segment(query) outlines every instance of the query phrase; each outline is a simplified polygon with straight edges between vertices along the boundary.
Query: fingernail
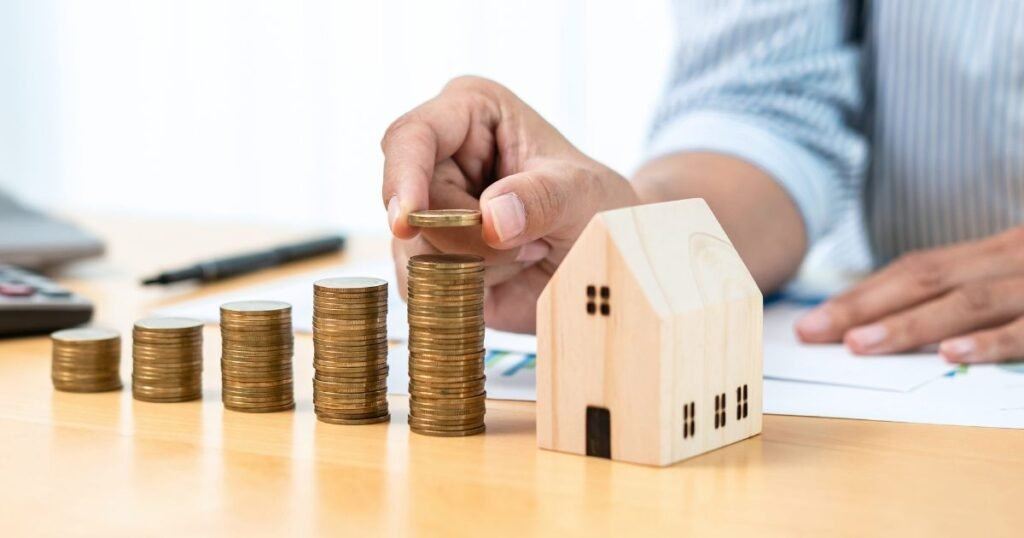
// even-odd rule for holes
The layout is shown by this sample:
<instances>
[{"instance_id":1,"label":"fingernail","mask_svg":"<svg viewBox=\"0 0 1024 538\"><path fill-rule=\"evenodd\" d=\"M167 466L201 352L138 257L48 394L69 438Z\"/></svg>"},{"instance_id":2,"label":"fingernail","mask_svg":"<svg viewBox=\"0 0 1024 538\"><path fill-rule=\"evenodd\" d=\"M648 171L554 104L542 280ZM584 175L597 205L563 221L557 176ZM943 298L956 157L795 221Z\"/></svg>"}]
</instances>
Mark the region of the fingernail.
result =
<instances>
[{"instance_id":1,"label":"fingernail","mask_svg":"<svg viewBox=\"0 0 1024 538\"><path fill-rule=\"evenodd\" d=\"M815 309L808 313L797 322L796 326L799 332L811 335L819 335L827 333L831 329L832 323L831 318L827 312L821 309Z\"/></svg>"},{"instance_id":2,"label":"fingernail","mask_svg":"<svg viewBox=\"0 0 1024 538\"><path fill-rule=\"evenodd\" d=\"M962 337L945 341L940 344L939 350L947 359L959 362L970 362L976 349L976 344L973 338Z\"/></svg>"},{"instance_id":3,"label":"fingernail","mask_svg":"<svg viewBox=\"0 0 1024 538\"><path fill-rule=\"evenodd\" d=\"M847 336L848 343L859 350L868 350L882 343L888 335L886 327L880 324L874 324L850 330Z\"/></svg>"},{"instance_id":4,"label":"fingernail","mask_svg":"<svg viewBox=\"0 0 1024 538\"><path fill-rule=\"evenodd\" d=\"M396 222L400 215L401 209L399 201L397 196L392 196L389 201L387 206L388 220L391 230L394 231Z\"/></svg>"},{"instance_id":5,"label":"fingernail","mask_svg":"<svg viewBox=\"0 0 1024 538\"><path fill-rule=\"evenodd\" d=\"M525 263L532 263L545 258L550 251L550 247L544 240L537 240L522 246L515 261Z\"/></svg>"},{"instance_id":6,"label":"fingernail","mask_svg":"<svg viewBox=\"0 0 1024 538\"><path fill-rule=\"evenodd\" d=\"M508 193L492 199L488 204L494 227L500 241L505 242L517 237L525 231L526 221L525 208L519 197L514 193Z\"/></svg>"}]
</instances>

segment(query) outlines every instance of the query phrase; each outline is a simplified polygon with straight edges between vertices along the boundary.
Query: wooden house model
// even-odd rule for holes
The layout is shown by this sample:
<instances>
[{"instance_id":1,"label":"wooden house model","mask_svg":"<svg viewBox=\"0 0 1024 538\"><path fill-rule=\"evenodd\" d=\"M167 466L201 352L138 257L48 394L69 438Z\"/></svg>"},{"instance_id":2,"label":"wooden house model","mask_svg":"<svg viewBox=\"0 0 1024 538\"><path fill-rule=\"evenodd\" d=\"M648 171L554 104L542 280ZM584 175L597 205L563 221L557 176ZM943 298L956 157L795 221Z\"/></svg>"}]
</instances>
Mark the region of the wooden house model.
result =
<instances>
[{"instance_id":1,"label":"wooden house model","mask_svg":"<svg viewBox=\"0 0 1024 538\"><path fill-rule=\"evenodd\" d=\"M753 279L704 199L692 199L600 212L589 223L540 296L537 315L537 440L541 448L659 466L667 465L758 434L762 427L762 296Z\"/></svg>"}]
</instances>

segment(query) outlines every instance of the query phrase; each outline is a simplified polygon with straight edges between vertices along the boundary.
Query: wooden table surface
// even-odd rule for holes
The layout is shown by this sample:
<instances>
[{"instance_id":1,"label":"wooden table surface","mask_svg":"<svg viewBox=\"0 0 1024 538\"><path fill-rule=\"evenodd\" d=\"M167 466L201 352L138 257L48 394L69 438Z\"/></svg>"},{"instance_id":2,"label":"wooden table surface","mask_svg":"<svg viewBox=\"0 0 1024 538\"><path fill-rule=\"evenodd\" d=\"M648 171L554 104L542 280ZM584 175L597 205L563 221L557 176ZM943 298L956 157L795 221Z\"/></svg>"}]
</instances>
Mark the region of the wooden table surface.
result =
<instances>
[{"instance_id":1,"label":"wooden table surface","mask_svg":"<svg viewBox=\"0 0 1024 538\"><path fill-rule=\"evenodd\" d=\"M303 334L296 338L296 411L253 415L224 411L219 401L218 332L207 326L203 401L160 405L133 401L129 390L95 395L54 392L49 377L50 342L44 337L4 340L0 351L0 535L282 535L533 535L762 535L1021 536L1024 528L1024 431L775 416L765 416L763 435L663 469L658 469L536 450L534 442L534 404L488 401L487 434L461 439L423 437L408 432L406 398L391 396L392 423L367 426L332 426L315 421L311 400L311 339ZM129 334L133 320L172 302L325 267L345 261L379 259L388 255L384 238L353 240L349 255L327 257L203 288L187 285L165 290L138 287L138 278L151 271L234 250L271 244L296 234L266 227L86 218L85 224L108 239L111 250L104 259L72 265L59 276L64 283L98 303L97 322ZM130 338L123 339L122 376L130 380Z\"/></svg>"}]
</instances>

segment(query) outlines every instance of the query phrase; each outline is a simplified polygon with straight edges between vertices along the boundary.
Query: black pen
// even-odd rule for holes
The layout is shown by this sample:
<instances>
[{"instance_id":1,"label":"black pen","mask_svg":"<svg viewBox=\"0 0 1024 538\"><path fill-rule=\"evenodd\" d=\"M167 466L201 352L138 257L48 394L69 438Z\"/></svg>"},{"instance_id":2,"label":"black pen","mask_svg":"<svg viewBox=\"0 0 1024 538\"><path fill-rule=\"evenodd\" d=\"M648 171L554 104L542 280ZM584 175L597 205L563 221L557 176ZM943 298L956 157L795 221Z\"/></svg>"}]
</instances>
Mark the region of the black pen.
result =
<instances>
[{"instance_id":1,"label":"black pen","mask_svg":"<svg viewBox=\"0 0 1024 538\"><path fill-rule=\"evenodd\" d=\"M198 263L190 267L165 272L142 281L142 285L165 284L188 280L213 281L316 256L343 250L345 245L345 237L338 235L333 235L281 246L263 251L221 258Z\"/></svg>"}]
</instances>

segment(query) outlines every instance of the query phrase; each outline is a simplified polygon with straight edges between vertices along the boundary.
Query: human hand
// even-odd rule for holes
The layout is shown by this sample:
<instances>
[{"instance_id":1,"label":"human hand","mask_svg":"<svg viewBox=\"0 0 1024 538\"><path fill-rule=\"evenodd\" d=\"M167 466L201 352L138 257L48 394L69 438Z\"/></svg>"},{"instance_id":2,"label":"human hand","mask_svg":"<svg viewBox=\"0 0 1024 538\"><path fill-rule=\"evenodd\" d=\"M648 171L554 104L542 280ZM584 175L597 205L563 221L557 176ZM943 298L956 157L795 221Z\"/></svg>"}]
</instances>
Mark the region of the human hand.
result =
<instances>
[{"instance_id":1,"label":"human hand","mask_svg":"<svg viewBox=\"0 0 1024 538\"><path fill-rule=\"evenodd\" d=\"M854 352L860 354L881 354L907 351L940 342L939 351L949 362L968 363L998 362L1024 358L1024 225L985 239L908 254L844 293L828 301L799 320L796 325L797 334L806 343L844 342Z\"/></svg>"},{"instance_id":2,"label":"human hand","mask_svg":"<svg viewBox=\"0 0 1024 538\"><path fill-rule=\"evenodd\" d=\"M509 90L494 82L476 77L461 77L450 82L439 95L400 117L388 129L381 143L385 158L382 195L393 234L393 253L401 294L406 292L406 263L412 255L441 252L474 254L484 257L486 291L484 313L488 325L502 330L534 332L536 300L556 268L594 214L603 210L638 204L637 196L625 178L578 151L552 126ZM409 212L425 209L481 209L483 228L417 229L406 224Z\"/></svg>"}]
</instances>

